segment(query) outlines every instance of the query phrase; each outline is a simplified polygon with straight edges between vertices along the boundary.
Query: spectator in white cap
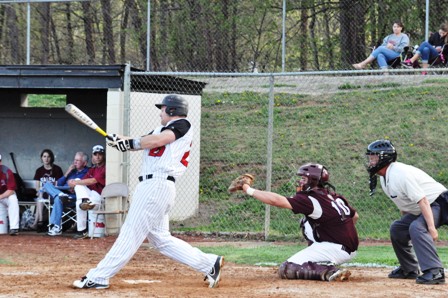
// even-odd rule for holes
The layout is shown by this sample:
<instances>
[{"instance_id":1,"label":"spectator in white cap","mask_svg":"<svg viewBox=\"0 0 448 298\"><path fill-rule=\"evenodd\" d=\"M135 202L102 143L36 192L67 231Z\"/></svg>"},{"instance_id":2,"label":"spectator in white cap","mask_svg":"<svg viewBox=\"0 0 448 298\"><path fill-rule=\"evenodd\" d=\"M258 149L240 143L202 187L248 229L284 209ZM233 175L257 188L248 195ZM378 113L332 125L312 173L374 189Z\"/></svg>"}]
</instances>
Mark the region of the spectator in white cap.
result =
<instances>
[{"instance_id":1,"label":"spectator in white cap","mask_svg":"<svg viewBox=\"0 0 448 298\"><path fill-rule=\"evenodd\" d=\"M87 211L93 209L98 209L102 199L100 195L106 183L105 152L104 147L100 145L95 145L92 150L92 166L87 173L82 179L73 179L68 181L68 185L73 188L76 194L77 202L76 200L77 220L77 231L75 238L79 239L88 237L87 222Z\"/></svg>"},{"instance_id":2,"label":"spectator in white cap","mask_svg":"<svg viewBox=\"0 0 448 298\"><path fill-rule=\"evenodd\" d=\"M7 208L8 213L10 230L9 234L12 236L18 235L19 227L19 209L18 200L15 192L16 188L16 184L14 175L12 171L7 167L2 164L2 158L0 153L0 210L4 212Z\"/></svg>"}]
</instances>

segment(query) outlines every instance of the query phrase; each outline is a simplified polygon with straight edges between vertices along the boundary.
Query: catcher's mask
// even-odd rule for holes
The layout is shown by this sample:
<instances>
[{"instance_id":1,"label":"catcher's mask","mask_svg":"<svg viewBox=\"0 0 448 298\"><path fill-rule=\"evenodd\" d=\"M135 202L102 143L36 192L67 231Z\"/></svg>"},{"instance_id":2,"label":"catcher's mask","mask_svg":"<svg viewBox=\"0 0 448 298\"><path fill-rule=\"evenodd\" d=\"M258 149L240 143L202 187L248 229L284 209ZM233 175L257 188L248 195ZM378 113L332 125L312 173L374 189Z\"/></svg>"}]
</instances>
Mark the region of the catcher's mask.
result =
<instances>
[{"instance_id":1,"label":"catcher's mask","mask_svg":"<svg viewBox=\"0 0 448 298\"><path fill-rule=\"evenodd\" d=\"M377 140L368 145L367 150L365 154L366 158L366 169L370 175L369 179L370 189L370 195L374 195L377 182L377 178L376 173L383 168L391 163L396 161L397 157L397 152L391 141L380 139L382 140Z\"/></svg>"},{"instance_id":2,"label":"catcher's mask","mask_svg":"<svg viewBox=\"0 0 448 298\"><path fill-rule=\"evenodd\" d=\"M303 178L299 181L299 189L303 191L308 191L312 189L317 186L320 187L324 187L328 183L329 179L329 173L327 169L323 165L311 163L308 163L301 166L296 174Z\"/></svg>"},{"instance_id":3,"label":"catcher's mask","mask_svg":"<svg viewBox=\"0 0 448 298\"><path fill-rule=\"evenodd\" d=\"M162 101L160 104L154 104L157 108L161 109L162 106L166 106L165 112L170 116L187 116L188 112L188 103L183 97L179 95L171 94L172 95L167 95Z\"/></svg>"}]
</instances>

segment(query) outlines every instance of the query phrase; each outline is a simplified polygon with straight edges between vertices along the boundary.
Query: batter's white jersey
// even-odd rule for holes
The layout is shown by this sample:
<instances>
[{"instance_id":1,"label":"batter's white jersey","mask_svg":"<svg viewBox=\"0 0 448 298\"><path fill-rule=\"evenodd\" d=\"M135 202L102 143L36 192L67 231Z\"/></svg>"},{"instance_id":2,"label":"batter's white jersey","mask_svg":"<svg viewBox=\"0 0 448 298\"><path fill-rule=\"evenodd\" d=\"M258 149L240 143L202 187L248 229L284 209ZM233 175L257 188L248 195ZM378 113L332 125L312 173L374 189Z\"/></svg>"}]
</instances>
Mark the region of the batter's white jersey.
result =
<instances>
[{"instance_id":1,"label":"batter's white jersey","mask_svg":"<svg viewBox=\"0 0 448 298\"><path fill-rule=\"evenodd\" d=\"M143 162L141 172L141 176L144 176L148 174L152 174L156 177L166 178L166 176L172 176L176 178L182 175L185 171L188 165L190 154L190 150L192 142L193 130L191 126L187 133L182 138L178 139L174 142L161 147L150 149L145 149L144 151ZM190 123L187 119L178 119L168 122L166 126L161 126L155 129L152 134L156 135L161 133L165 129L171 125L176 121L182 120L183 121L187 120Z\"/></svg>"},{"instance_id":2,"label":"batter's white jersey","mask_svg":"<svg viewBox=\"0 0 448 298\"><path fill-rule=\"evenodd\" d=\"M109 284L109 279L129 262L144 240L148 239L149 243L162 254L188 266L204 274L208 274L216 261L218 256L214 254L207 254L180 239L173 237L169 230L169 212L174 203L176 195L175 182L169 176L176 178L182 175L187 168L193 134L189 120L183 118L168 122L166 126L160 126L151 133L156 135L167 129L173 130L177 137L175 141L164 146L149 150L145 149L144 154L141 175L147 178L138 183L134 191L128 214L116 241L108 253L96 268L90 270L86 276L89 280L99 284L105 285ZM176 128L171 126L176 122Z\"/></svg>"}]
</instances>

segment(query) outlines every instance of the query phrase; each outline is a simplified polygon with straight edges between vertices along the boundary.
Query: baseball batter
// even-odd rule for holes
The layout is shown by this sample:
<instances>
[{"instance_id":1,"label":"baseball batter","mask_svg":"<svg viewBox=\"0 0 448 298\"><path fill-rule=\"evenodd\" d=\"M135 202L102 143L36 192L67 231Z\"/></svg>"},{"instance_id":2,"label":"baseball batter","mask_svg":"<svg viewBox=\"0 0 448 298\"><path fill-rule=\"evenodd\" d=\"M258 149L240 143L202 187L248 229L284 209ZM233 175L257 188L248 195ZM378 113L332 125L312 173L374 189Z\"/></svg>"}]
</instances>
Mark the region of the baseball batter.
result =
<instances>
[{"instance_id":1,"label":"baseball batter","mask_svg":"<svg viewBox=\"0 0 448 298\"><path fill-rule=\"evenodd\" d=\"M266 204L291 210L297 214L304 214L305 216L301 223L302 231L309 243L308 247L296 253L280 266L278 273L281 278L288 279L322 280L326 281L347 280L351 274L347 269L338 269L335 265L344 263L355 257L359 242L355 224L358 218L358 214L348 203L344 197L334 192L334 188L329 182L329 172L325 167L319 164L308 163L300 167L297 174L301 177L296 195L292 197L286 197L272 192L257 190L251 187L251 179L246 177L253 175L243 175L242 179L238 178L234 180L228 191L242 190L256 199Z\"/></svg>"},{"instance_id":2,"label":"baseball batter","mask_svg":"<svg viewBox=\"0 0 448 298\"><path fill-rule=\"evenodd\" d=\"M143 163L141 172L140 181L135 190L127 218L115 243L102 261L95 268L90 270L81 280L77 280L72 284L76 288L89 288L104 289L109 287L109 279L128 263L146 238L161 253L204 274L209 283L210 288L218 287L224 258L213 254L206 254L182 240L174 237L170 234L168 213L174 202L176 193L175 180L184 173L188 165L193 132L190 121L186 118L188 113L188 102L180 95L168 95L156 107L160 109L161 125L146 136L139 138L131 138L113 135L113 141L107 141L109 145L123 152L130 150L143 150Z\"/></svg>"}]
</instances>

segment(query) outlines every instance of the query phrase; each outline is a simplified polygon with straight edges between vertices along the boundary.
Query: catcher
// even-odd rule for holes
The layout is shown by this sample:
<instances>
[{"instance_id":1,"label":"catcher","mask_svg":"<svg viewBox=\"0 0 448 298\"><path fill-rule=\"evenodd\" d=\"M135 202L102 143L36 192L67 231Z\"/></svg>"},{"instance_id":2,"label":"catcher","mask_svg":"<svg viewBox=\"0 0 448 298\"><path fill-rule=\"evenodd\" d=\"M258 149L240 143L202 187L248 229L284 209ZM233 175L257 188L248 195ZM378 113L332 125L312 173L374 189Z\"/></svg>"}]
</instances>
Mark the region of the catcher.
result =
<instances>
[{"instance_id":1,"label":"catcher","mask_svg":"<svg viewBox=\"0 0 448 298\"><path fill-rule=\"evenodd\" d=\"M296 214L305 214L301 222L301 227L305 238L308 242L308 247L296 253L285 262L281 264L278 273L281 279L297 279L331 281L342 281L347 280L351 274L349 270L336 268L336 265L344 263L355 257L359 242L355 224L358 218L357 212L351 207L343 196L335 193L335 189L329 182L329 172L325 167L319 164L307 163L300 167L297 174L301 177L298 183L297 192L294 197L285 197L276 193L253 189L254 176L250 174L241 175L233 181L228 190L234 192L241 190L263 203L282 208L290 209Z\"/></svg>"}]
</instances>

